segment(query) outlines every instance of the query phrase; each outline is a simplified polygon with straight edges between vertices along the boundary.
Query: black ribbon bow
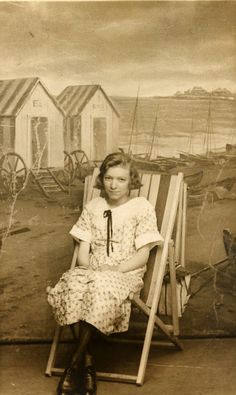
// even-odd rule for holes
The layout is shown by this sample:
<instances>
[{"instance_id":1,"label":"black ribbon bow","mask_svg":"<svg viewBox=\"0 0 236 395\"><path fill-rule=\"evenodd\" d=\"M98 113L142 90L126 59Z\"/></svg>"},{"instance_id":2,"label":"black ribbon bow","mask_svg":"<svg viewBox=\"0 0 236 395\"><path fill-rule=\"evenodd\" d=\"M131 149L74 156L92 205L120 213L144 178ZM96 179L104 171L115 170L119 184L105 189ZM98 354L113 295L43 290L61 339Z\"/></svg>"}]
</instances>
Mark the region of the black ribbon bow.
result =
<instances>
[{"instance_id":1,"label":"black ribbon bow","mask_svg":"<svg viewBox=\"0 0 236 395\"><path fill-rule=\"evenodd\" d=\"M113 251L113 244L112 239L113 235L112 220L112 211L110 210L105 210L102 217L107 218L107 241L106 246L107 252L107 256L109 256L110 249L110 245L111 247L112 253Z\"/></svg>"}]
</instances>

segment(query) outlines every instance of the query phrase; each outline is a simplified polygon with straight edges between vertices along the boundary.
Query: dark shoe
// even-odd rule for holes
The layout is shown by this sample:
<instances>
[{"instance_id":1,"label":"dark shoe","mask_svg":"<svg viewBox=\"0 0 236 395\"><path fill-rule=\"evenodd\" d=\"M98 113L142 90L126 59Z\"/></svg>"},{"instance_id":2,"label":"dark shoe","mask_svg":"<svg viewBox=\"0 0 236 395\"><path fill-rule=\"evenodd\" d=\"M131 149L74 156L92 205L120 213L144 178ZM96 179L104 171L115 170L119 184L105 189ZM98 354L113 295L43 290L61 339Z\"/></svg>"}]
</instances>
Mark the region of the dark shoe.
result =
<instances>
[{"instance_id":1,"label":"dark shoe","mask_svg":"<svg viewBox=\"0 0 236 395\"><path fill-rule=\"evenodd\" d=\"M96 372L95 368L93 364L89 364L91 365L85 365L84 370L84 385L85 395L96 395L97 386L96 383Z\"/></svg>"},{"instance_id":2,"label":"dark shoe","mask_svg":"<svg viewBox=\"0 0 236 395\"><path fill-rule=\"evenodd\" d=\"M80 392L79 377L77 369L70 367L64 371L62 378L61 376L61 378L57 388L57 394L60 395L72 395L79 394Z\"/></svg>"}]
</instances>

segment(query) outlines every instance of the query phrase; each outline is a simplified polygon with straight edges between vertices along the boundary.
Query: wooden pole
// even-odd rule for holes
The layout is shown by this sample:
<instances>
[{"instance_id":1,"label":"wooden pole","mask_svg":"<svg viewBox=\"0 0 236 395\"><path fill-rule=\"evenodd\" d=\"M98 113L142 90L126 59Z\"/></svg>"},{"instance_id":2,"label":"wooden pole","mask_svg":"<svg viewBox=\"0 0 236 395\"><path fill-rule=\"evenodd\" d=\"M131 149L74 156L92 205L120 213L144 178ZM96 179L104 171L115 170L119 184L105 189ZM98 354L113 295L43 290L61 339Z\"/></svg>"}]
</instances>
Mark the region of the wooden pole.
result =
<instances>
[{"instance_id":1,"label":"wooden pole","mask_svg":"<svg viewBox=\"0 0 236 395\"><path fill-rule=\"evenodd\" d=\"M186 226L186 219L187 201L187 185L185 182L183 185L183 202L182 221L182 228L181 247L181 260L180 262L182 267L185 267L185 252Z\"/></svg>"}]
</instances>

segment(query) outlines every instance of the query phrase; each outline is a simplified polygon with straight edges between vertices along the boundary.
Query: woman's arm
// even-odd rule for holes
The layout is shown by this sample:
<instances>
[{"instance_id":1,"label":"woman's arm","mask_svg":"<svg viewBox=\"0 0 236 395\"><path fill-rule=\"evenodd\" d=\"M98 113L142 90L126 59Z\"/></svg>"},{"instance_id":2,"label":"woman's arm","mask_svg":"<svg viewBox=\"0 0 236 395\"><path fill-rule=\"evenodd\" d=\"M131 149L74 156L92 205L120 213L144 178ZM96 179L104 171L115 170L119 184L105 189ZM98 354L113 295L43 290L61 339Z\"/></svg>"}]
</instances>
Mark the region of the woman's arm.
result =
<instances>
[{"instance_id":1,"label":"woman's arm","mask_svg":"<svg viewBox=\"0 0 236 395\"><path fill-rule=\"evenodd\" d=\"M89 267L89 259L90 243L89 243L85 241L80 241L78 253L77 257L78 265L80 266Z\"/></svg>"},{"instance_id":2,"label":"woman's arm","mask_svg":"<svg viewBox=\"0 0 236 395\"><path fill-rule=\"evenodd\" d=\"M142 267L147 263L149 256L150 250L148 245L144 245L144 246L140 248L134 256L127 261L122 263L121 264L117 266L117 271L125 273L133 270L138 269Z\"/></svg>"},{"instance_id":3,"label":"woman's arm","mask_svg":"<svg viewBox=\"0 0 236 395\"><path fill-rule=\"evenodd\" d=\"M99 271L106 271L108 270L113 271L124 272L123 273L138 269L142 267L146 264L149 257L150 250L148 245L145 245L138 250L134 256L127 261L118 265L113 266L106 264L102 265L99 269Z\"/></svg>"}]
</instances>

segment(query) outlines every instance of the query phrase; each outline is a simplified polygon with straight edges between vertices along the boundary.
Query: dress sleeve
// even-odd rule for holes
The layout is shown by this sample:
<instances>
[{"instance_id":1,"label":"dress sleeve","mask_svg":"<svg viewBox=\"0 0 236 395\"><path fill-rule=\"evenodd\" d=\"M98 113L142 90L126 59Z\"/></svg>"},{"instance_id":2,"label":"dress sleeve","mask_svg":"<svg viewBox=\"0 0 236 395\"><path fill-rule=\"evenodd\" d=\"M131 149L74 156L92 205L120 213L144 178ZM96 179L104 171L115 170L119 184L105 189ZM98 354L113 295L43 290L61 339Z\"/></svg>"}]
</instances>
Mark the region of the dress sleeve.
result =
<instances>
[{"instance_id":1,"label":"dress sleeve","mask_svg":"<svg viewBox=\"0 0 236 395\"><path fill-rule=\"evenodd\" d=\"M157 223L156 214L154 209L152 205L148 201L147 200L143 206L144 207L140 207L138 217L138 221L135 234L135 246L137 250L146 245L148 245L151 250L155 245L162 244L163 238L159 232L157 227Z\"/></svg>"},{"instance_id":2,"label":"dress sleeve","mask_svg":"<svg viewBox=\"0 0 236 395\"><path fill-rule=\"evenodd\" d=\"M76 223L72 228L69 233L76 241L85 241L89 243L91 243L92 239L91 222L89 213L86 207L83 210L81 215Z\"/></svg>"}]
</instances>

